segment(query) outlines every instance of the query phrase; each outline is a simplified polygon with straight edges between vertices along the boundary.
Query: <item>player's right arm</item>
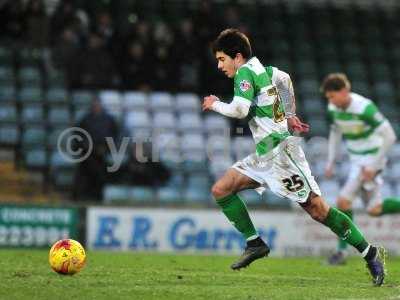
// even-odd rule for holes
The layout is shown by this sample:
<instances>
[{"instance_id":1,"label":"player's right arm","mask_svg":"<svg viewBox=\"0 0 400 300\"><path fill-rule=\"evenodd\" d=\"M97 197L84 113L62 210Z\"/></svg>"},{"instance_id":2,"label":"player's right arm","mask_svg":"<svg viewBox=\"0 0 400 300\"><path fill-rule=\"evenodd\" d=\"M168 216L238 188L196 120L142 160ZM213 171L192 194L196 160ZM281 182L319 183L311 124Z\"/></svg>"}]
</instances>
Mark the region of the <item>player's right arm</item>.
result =
<instances>
[{"instance_id":1,"label":"player's right arm","mask_svg":"<svg viewBox=\"0 0 400 300\"><path fill-rule=\"evenodd\" d=\"M246 117L248 115L250 107L255 96L255 89L252 76L250 71L246 68L240 68L235 76L234 81L234 96L233 100L229 103L225 103L221 101L214 95L210 95L204 98L203 106L203 110L212 110L221 114L228 117L241 119Z\"/></svg>"}]
</instances>

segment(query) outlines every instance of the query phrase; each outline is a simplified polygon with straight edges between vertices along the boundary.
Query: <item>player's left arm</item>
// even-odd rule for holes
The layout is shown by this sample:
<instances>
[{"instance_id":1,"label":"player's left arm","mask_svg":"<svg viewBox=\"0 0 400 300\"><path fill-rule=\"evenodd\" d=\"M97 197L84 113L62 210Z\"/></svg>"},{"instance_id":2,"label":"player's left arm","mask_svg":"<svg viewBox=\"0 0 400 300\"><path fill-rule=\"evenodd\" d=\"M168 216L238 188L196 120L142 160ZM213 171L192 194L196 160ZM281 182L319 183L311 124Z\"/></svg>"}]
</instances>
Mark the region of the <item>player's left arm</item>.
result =
<instances>
[{"instance_id":1,"label":"player's left arm","mask_svg":"<svg viewBox=\"0 0 400 300\"><path fill-rule=\"evenodd\" d=\"M290 77L287 73L280 70L274 67L273 72L272 80L276 87L283 105L283 107L288 124L293 130L300 133L303 132L307 132L309 129L309 125L300 121L300 120L296 115L296 107L294 91L292 81Z\"/></svg>"}]
</instances>

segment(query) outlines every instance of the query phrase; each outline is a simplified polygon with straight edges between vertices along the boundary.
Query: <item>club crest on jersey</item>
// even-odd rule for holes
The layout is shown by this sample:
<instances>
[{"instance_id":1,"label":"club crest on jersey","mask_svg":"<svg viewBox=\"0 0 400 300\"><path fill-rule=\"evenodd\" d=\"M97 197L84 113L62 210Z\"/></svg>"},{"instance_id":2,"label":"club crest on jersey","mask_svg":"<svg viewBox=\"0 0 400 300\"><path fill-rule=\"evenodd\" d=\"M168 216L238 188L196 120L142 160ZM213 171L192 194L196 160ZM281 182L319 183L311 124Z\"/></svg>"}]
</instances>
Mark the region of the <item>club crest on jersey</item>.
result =
<instances>
[{"instance_id":1,"label":"club crest on jersey","mask_svg":"<svg viewBox=\"0 0 400 300\"><path fill-rule=\"evenodd\" d=\"M243 92L245 92L251 88L251 86L250 82L246 80L242 80L239 85L240 90Z\"/></svg>"}]
</instances>

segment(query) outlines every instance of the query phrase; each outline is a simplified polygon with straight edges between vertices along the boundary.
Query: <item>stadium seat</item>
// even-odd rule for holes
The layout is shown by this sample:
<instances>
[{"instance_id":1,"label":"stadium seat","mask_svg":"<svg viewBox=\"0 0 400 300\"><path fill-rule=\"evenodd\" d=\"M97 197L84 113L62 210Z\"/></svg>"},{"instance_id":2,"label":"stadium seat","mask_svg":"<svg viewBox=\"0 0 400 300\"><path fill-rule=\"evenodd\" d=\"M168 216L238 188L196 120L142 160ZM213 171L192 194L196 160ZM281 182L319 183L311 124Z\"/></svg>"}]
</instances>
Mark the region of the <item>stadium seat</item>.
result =
<instances>
[{"instance_id":1,"label":"stadium seat","mask_svg":"<svg viewBox=\"0 0 400 300\"><path fill-rule=\"evenodd\" d=\"M47 136L47 143L48 147L53 148L53 149L57 147L58 139L61 133L67 128L64 126L58 127L60 126L55 126L57 127L53 127L49 132Z\"/></svg>"},{"instance_id":2,"label":"stadium seat","mask_svg":"<svg viewBox=\"0 0 400 300\"><path fill-rule=\"evenodd\" d=\"M292 204L292 201L286 198L283 198L275 194L269 189L267 188L263 193L262 198L262 202L266 203L266 207L269 208L290 208Z\"/></svg>"},{"instance_id":3,"label":"stadium seat","mask_svg":"<svg viewBox=\"0 0 400 300\"><path fill-rule=\"evenodd\" d=\"M192 151L194 152L183 153L183 171L189 174L196 173L203 173L207 171L207 158L204 152L200 152Z\"/></svg>"},{"instance_id":4,"label":"stadium seat","mask_svg":"<svg viewBox=\"0 0 400 300\"><path fill-rule=\"evenodd\" d=\"M121 95L118 91L108 90L104 90L99 93L99 98L105 110L116 118L119 119L122 115L122 100Z\"/></svg>"},{"instance_id":5,"label":"stadium seat","mask_svg":"<svg viewBox=\"0 0 400 300\"><path fill-rule=\"evenodd\" d=\"M176 110L179 112L198 112L201 110L200 107L201 102L199 98L196 94L188 93L178 93L176 96Z\"/></svg>"},{"instance_id":6,"label":"stadium seat","mask_svg":"<svg viewBox=\"0 0 400 300\"><path fill-rule=\"evenodd\" d=\"M52 169L58 169L56 170L65 169L72 169L75 167L75 163L69 160L65 157L56 149L57 150L53 150L50 155L50 165Z\"/></svg>"},{"instance_id":7,"label":"stadium seat","mask_svg":"<svg viewBox=\"0 0 400 300\"><path fill-rule=\"evenodd\" d=\"M18 119L17 110L16 106L14 103L10 103L8 104L2 104L0 107L0 123L16 123Z\"/></svg>"},{"instance_id":8,"label":"stadium seat","mask_svg":"<svg viewBox=\"0 0 400 300\"><path fill-rule=\"evenodd\" d=\"M114 202L126 202L130 197L130 189L128 186L107 184L103 189L103 202L106 204L110 204Z\"/></svg>"},{"instance_id":9,"label":"stadium seat","mask_svg":"<svg viewBox=\"0 0 400 300\"><path fill-rule=\"evenodd\" d=\"M307 120L310 126L310 134L313 136L319 136L324 137L328 136L329 132L329 130L327 120L326 118L319 118L315 117L315 118L310 117L309 116Z\"/></svg>"},{"instance_id":10,"label":"stadium seat","mask_svg":"<svg viewBox=\"0 0 400 300\"><path fill-rule=\"evenodd\" d=\"M323 180L319 181L319 186L321 191L324 196L324 198L328 203L331 206L336 206L336 200L338 196L341 189L341 188L336 180Z\"/></svg>"},{"instance_id":11,"label":"stadium seat","mask_svg":"<svg viewBox=\"0 0 400 300\"><path fill-rule=\"evenodd\" d=\"M199 203L209 203L211 199L211 195L210 190L206 190L193 186L192 187L188 186L190 187L185 188L183 192L183 198L186 202Z\"/></svg>"},{"instance_id":12,"label":"stadium seat","mask_svg":"<svg viewBox=\"0 0 400 300\"><path fill-rule=\"evenodd\" d=\"M206 147L206 151L207 155L213 157L215 156L230 155L230 154L234 147L230 135L222 136L224 135L209 135L207 139Z\"/></svg>"},{"instance_id":13,"label":"stadium seat","mask_svg":"<svg viewBox=\"0 0 400 300\"><path fill-rule=\"evenodd\" d=\"M230 128L229 121L225 118L216 114L211 114L213 115L209 115L204 118L203 125L208 133L211 134L219 134L223 135L226 134L230 135Z\"/></svg>"},{"instance_id":14,"label":"stadium seat","mask_svg":"<svg viewBox=\"0 0 400 300\"><path fill-rule=\"evenodd\" d=\"M23 106L20 119L22 123L27 124L37 123L38 124L43 123L45 120L45 115L43 107L41 104L27 104Z\"/></svg>"},{"instance_id":15,"label":"stadium seat","mask_svg":"<svg viewBox=\"0 0 400 300\"><path fill-rule=\"evenodd\" d=\"M129 192L129 201L133 201L134 202L138 201L141 202L153 202L156 200L155 197L156 196L154 193L152 188L148 187L142 187L139 186L135 187L130 187Z\"/></svg>"},{"instance_id":16,"label":"stadium seat","mask_svg":"<svg viewBox=\"0 0 400 300\"><path fill-rule=\"evenodd\" d=\"M166 129L166 130L175 128L176 126L177 121L173 113L171 112L155 112L153 116L153 120L152 125L153 123L153 128L160 129Z\"/></svg>"},{"instance_id":17,"label":"stadium seat","mask_svg":"<svg viewBox=\"0 0 400 300\"><path fill-rule=\"evenodd\" d=\"M10 65L14 62L13 61L14 58L12 49L7 47L1 46L0 47L0 65L4 66L9 65Z\"/></svg>"},{"instance_id":18,"label":"stadium seat","mask_svg":"<svg viewBox=\"0 0 400 300\"><path fill-rule=\"evenodd\" d=\"M199 173L201 174L194 174L188 177L187 184L187 186L192 187L196 187L194 186L204 189L210 189L211 182L209 177L208 173L202 173L204 174Z\"/></svg>"},{"instance_id":19,"label":"stadium seat","mask_svg":"<svg viewBox=\"0 0 400 300\"><path fill-rule=\"evenodd\" d=\"M90 107L91 102L94 96L94 95L91 91L85 90L76 90L78 91L73 91L71 95L72 103L75 109L79 109L83 107L86 108Z\"/></svg>"},{"instance_id":20,"label":"stadium seat","mask_svg":"<svg viewBox=\"0 0 400 300\"><path fill-rule=\"evenodd\" d=\"M145 111L131 111L126 114L125 119L125 125L127 129L140 128L150 128L152 124L151 121L149 113Z\"/></svg>"},{"instance_id":21,"label":"stadium seat","mask_svg":"<svg viewBox=\"0 0 400 300\"><path fill-rule=\"evenodd\" d=\"M17 145L19 141L20 131L17 125L13 125L9 124L10 125L0 125L0 145L11 146Z\"/></svg>"},{"instance_id":22,"label":"stadium seat","mask_svg":"<svg viewBox=\"0 0 400 300\"><path fill-rule=\"evenodd\" d=\"M0 84L3 85L9 84L10 85L14 85L15 83L15 79L14 72L12 68L12 67L1 65L0 66Z\"/></svg>"},{"instance_id":23,"label":"stadium seat","mask_svg":"<svg viewBox=\"0 0 400 300\"><path fill-rule=\"evenodd\" d=\"M51 104L63 104L67 102L68 100L68 94L66 89L61 87L57 87L59 88L50 88L47 92L46 97L46 101Z\"/></svg>"},{"instance_id":24,"label":"stadium seat","mask_svg":"<svg viewBox=\"0 0 400 300\"><path fill-rule=\"evenodd\" d=\"M52 170L51 175L51 179L57 188L65 190L67 192L71 192L71 187L73 186L75 173L74 169L72 168L73 169L68 169Z\"/></svg>"},{"instance_id":25,"label":"stadium seat","mask_svg":"<svg viewBox=\"0 0 400 300\"><path fill-rule=\"evenodd\" d=\"M56 107L51 107L48 112L48 121L50 125L70 124L71 120L71 116L69 110L67 106L60 106Z\"/></svg>"},{"instance_id":26,"label":"stadium seat","mask_svg":"<svg viewBox=\"0 0 400 300\"><path fill-rule=\"evenodd\" d=\"M64 87L66 83L66 80L63 72L53 69L49 70L48 69L46 73L47 77L47 87L50 88L60 87Z\"/></svg>"},{"instance_id":27,"label":"stadium seat","mask_svg":"<svg viewBox=\"0 0 400 300\"><path fill-rule=\"evenodd\" d=\"M22 144L23 148L31 148L37 146L42 146L46 144L46 131L44 127L42 126L30 126L24 130L22 134Z\"/></svg>"},{"instance_id":28,"label":"stadium seat","mask_svg":"<svg viewBox=\"0 0 400 300\"><path fill-rule=\"evenodd\" d=\"M38 102L43 101L43 98L42 93L40 88L34 87L25 87L21 89L18 94L18 98L20 102Z\"/></svg>"},{"instance_id":29,"label":"stadium seat","mask_svg":"<svg viewBox=\"0 0 400 300\"><path fill-rule=\"evenodd\" d=\"M252 137L248 137L242 136L244 137L237 137L233 138L232 143L231 150L232 148L232 153L236 160L242 159L251 154L255 152L256 148L254 141Z\"/></svg>"},{"instance_id":30,"label":"stadium seat","mask_svg":"<svg viewBox=\"0 0 400 300\"><path fill-rule=\"evenodd\" d=\"M24 67L19 70L19 82L22 87L36 87L40 88L42 83L40 70L36 68L32 67Z\"/></svg>"},{"instance_id":31,"label":"stadium seat","mask_svg":"<svg viewBox=\"0 0 400 300\"><path fill-rule=\"evenodd\" d=\"M199 114L195 113L183 113L179 116L178 121L178 127L180 131L184 133L193 132L202 132L203 128L202 119L201 119Z\"/></svg>"},{"instance_id":32,"label":"stadium seat","mask_svg":"<svg viewBox=\"0 0 400 300\"><path fill-rule=\"evenodd\" d=\"M204 153L205 151L205 141L203 135L197 134L186 134L182 136L181 141L181 148L183 153L196 152L200 152Z\"/></svg>"},{"instance_id":33,"label":"stadium seat","mask_svg":"<svg viewBox=\"0 0 400 300\"><path fill-rule=\"evenodd\" d=\"M162 187L157 190L157 197L160 202L164 203L179 202L183 200L182 197L182 195L179 188L172 186L165 186L167 187Z\"/></svg>"},{"instance_id":34,"label":"stadium seat","mask_svg":"<svg viewBox=\"0 0 400 300\"><path fill-rule=\"evenodd\" d=\"M33 150L28 150L25 154L25 164L27 168L36 169L42 169L46 167L47 167L47 157L46 150L44 149L31 149Z\"/></svg>"},{"instance_id":35,"label":"stadium seat","mask_svg":"<svg viewBox=\"0 0 400 300\"><path fill-rule=\"evenodd\" d=\"M16 93L14 85L8 84L0 84L0 103L10 102L14 102L16 98Z\"/></svg>"},{"instance_id":36,"label":"stadium seat","mask_svg":"<svg viewBox=\"0 0 400 300\"><path fill-rule=\"evenodd\" d=\"M211 161L210 159L209 165L210 173L213 175L214 179L221 177L226 171L226 170L232 166L234 162L231 157L222 156L220 157L213 157Z\"/></svg>"},{"instance_id":37,"label":"stadium seat","mask_svg":"<svg viewBox=\"0 0 400 300\"><path fill-rule=\"evenodd\" d=\"M125 111L142 110L147 110L148 106L148 102L147 95L143 92L132 91L130 92L126 92L122 95L123 107Z\"/></svg>"},{"instance_id":38,"label":"stadium seat","mask_svg":"<svg viewBox=\"0 0 400 300\"><path fill-rule=\"evenodd\" d=\"M173 99L171 94L166 92L154 92L150 93L149 98L150 106L153 111L158 111L173 110L175 105L174 104Z\"/></svg>"}]
</instances>

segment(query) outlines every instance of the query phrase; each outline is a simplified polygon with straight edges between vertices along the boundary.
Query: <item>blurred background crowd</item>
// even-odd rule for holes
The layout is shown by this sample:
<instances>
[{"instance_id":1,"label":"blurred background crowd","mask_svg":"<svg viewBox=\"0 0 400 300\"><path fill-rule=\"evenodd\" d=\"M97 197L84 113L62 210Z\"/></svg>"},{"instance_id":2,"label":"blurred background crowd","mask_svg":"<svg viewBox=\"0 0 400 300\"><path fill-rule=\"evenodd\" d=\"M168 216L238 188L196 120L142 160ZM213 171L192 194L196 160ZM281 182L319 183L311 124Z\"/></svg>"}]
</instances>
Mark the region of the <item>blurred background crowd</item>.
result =
<instances>
[{"instance_id":1,"label":"blurred background crowd","mask_svg":"<svg viewBox=\"0 0 400 300\"><path fill-rule=\"evenodd\" d=\"M217 71L215 59L209 48L211 41L226 27L236 27L249 35L255 55L268 65L276 66L290 74L294 83L299 113L312 127L305 143L306 152L323 191L333 200L340 184L345 180L348 164L344 155L338 163L339 174L335 180L324 180L322 176L326 154L326 140L317 137L327 137L326 101L319 92L320 81L329 72L345 72L352 82L353 90L374 100L399 134L400 110L396 109L400 96L397 86L400 81L400 5L395 1L299 1L257 1L101 0L1 0L0 8L0 147L13 155L0 164L1 172L0 184L4 199L26 199L35 194L31 182L39 182L47 195L51 190L64 191L66 199L129 203L148 201L167 203L211 203L209 188L213 180L236 160L253 151L254 145L245 121L229 121L214 114L203 114L200 109L201 97L213 93L228 101L233 93L232 82ZM61 131L74 125L84 128L93 138L95 147L91 156L79 165L64 161L57 149L57 141ZM157 140L161 148L169 141L172 151L161 151L161 161L142 163L137 160L135 140L149 141L142 151L152 153L154 132L161 129L166 130ZM118 172L108 172L107 168L112 162L104 137L111 137L120 142L126 137L132 137ZM400 172L400 147L391 152L391 163L386 175L386 194L400 194L400 185L396 182ZM285 206L290 204L268 193L261 199L251 191L245 196L253 205L268 201L272 205ZM221 146L227 131L232 133L228 153ZM208 160L206 154L211 151L216 159ZM185 158L177 163L176 156Z\"/></svg>"}]
</instances>

